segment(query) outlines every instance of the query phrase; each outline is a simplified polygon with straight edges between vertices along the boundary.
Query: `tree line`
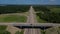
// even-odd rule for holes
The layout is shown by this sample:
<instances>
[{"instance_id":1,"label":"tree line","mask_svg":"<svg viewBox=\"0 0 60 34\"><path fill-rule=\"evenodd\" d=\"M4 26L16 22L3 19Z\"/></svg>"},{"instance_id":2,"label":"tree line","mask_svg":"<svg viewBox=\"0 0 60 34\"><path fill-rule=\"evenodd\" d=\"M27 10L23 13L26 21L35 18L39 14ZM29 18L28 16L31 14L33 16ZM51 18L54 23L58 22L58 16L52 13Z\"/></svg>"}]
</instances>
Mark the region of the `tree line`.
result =
<instances>
[{"instance_id":1,"label":"tree line","mask_svg":"<svg viewBox=\"0 0 60 34\"><path fill-rule=\"evenodd\" d=\"M37 11L40 12L35 15L39 16L39 18L44 20L48 22L55 23L60 23L60 12L57 12L57 13L50 10L52 8L53 8L55 7L49 6L37 6L39 7L35 6L34 8L36 12ZM55 8L59 8L60 6L54 6L56 7Z\"/></svg>"},{"instance_id":2,"label":"tree line","mask_svg":"<svg viewBox=\"0 0 60 34\"><path fill-rule=\"evenodd\" d=\"M23 5L7 5L5 6L0 6L0 14L10 13L14 13L25 12L29 10L29 6Z\"/></svg>"}]
</instances>

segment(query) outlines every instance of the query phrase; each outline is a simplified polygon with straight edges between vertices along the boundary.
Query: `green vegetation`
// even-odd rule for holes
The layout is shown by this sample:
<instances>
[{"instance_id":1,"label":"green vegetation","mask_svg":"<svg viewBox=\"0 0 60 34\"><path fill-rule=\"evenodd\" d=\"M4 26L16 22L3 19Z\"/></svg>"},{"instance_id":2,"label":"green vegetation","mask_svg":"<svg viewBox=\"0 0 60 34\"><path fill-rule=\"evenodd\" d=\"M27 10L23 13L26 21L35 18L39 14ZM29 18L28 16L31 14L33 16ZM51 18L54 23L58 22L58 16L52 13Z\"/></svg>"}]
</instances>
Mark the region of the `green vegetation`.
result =
<instances>
[{"instance_id":1,"label":"green vegetation","mask_svg":"<svg viewBox=\"0 0 60 34\"><path fill-rule=\"evenodd\" d=\"M17 31L15 34L24 34L24 30L20 31L22 32Z\"/></svg>"},{"instance_id":2,"label":"green vegetation","mask_svg":"<svg viewBox=\"0 0 60 34\"><path fill-rule=\"evenodd\" d=\"M33 9L34 8L36 12L40 12L35 14L39 17L37 17L38 22L41 22L39 23L43 22L46 23L44 22L55 23L60 23L60 5L33 5ZM19 13L28 11L30 7L30 5L8 5L4 6L0 6L0 14L11 13ZM0 22L11 22L9 21L14 22L26 22L26 21L25 17L19 17L17 18L14 16L10 17L2 17L0 18ZM10 18L10 19L9 20L9 18Z\"/></svg>"},{"instance_id":3,"label":"green vegetation","mask_svg":"<svg viewBox=\"0 0 60 34\"><path fill-rule=\"evenodd\" d=\"M46 31L42 30L41 29L41 34L46 34Z\"/></svg>"},{"instance_id":4,"label":"green vegetation","mask_svg":"<svg viewBox=\"0 0 60 34\"><path fill-rule=\"evenodd\" d=\"M60 13L60 8L52 8L51 11L56 13Z\"/></svg>"},{"instance_id":5,"label":"green vegetation","mask_svg":"<svg viewBox=\"0 0 60 34\"><path fill-rule=\"evenodd\" d=\"M40 23L45 23L48 22L42 19L38 17L40 16L37 16L37 21Z\"/></svg>"},{"instance_id":6,"label":"green vegetation","mask_svg":"<svg viewBox=\"0 0 60 34\"><path fill-rule=\"evenodd\" d=\"M36 13L36 15L40 17L39 18L38 21L40 19L39 23L41 21L45 22L47 22L51 23L49 22L54 23L60 23L60 6L56 5L58 6L53 5L49 6L34 6L35 11L40 13Z\"/></svg>"},{"instance_id":7,"label":"green vegetation","mask_svg":"<svg viewBox=\"0 0 60 34\"><path fill-rule=\"evenodd\" d=\"M2 30L6 30L7 26L3 25L0 25L0 32Z\"/></svg>"},{"instance_id":8,"label":"green vegetation","mask_svg":"<svg viewBox=\"0 0 60 34\"><path fill-rule=\"evenodd\" d=\"M0 22L26 22L27 21L27 17L25 16L13 15L9 15L5 16L0 16Z\"/></svg>"},{"instance_id":9,"label":"green vegetation","mask_svg":"<svg viewBox=\"0 0 60 34\"><path fill-rule=\"evenodd\" d=\"M0 34L12 34L10 32L6 31L7 26L3 25L0 25Z\"/></svg>"},{"instance_id":10,"label":"green vegetation","mask_svg":"<svg viewBox=\"0 0 60 34\"><path fill-rule=\"evenodd\" d=\"M10 32L6 31L0 31L0 34L12 34Z\"/></svg>"},{"instance_id":11,"label":"green vegetation","mask_svg":"<svg viewBox=\"0 0 60 34\"><path fill-rule=\"evenodd\" d=\"M19 13L23 12L27 12L29 9L29 4L28 6L26 5L7 5L5 6L0 6L0 14L12 13L18 13L21 12Z\"/></svg>"},{"instance_id":12,"label":"green vegetation","mask_svg":"<svg viewBox=\"0 0 60 34\"><path fill-rule=\"evenodd\" d=\"M28 11L30 6L28 5L7 5L3 6L0 6L0 14L4 14L11 13L20 13L27 12ZM17 15L19 16L15 15L11 15L7 16L0 16L0 22L26 22L27 20L26 21L27 17L25 16L21 16Z\"/></svg>"}]
</instances>

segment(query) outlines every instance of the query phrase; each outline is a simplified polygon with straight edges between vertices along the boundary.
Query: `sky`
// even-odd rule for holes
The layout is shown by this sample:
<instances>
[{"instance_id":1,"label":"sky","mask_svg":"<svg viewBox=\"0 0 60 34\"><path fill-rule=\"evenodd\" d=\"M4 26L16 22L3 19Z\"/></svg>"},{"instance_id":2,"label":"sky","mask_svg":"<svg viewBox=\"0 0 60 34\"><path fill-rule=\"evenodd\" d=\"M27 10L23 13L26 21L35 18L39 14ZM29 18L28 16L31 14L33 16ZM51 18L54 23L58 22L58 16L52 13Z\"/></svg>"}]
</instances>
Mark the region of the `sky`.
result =
<instances>
[{"instance_id":1,"label":"sky","mask_svg":"<svg viewBox=\"0 0 60 34\"><path fill-rule=\"evenodd\" d=\"M60 5L60 0L0 0L0 4L55 4Z\"/></svg>"}]
</instances>

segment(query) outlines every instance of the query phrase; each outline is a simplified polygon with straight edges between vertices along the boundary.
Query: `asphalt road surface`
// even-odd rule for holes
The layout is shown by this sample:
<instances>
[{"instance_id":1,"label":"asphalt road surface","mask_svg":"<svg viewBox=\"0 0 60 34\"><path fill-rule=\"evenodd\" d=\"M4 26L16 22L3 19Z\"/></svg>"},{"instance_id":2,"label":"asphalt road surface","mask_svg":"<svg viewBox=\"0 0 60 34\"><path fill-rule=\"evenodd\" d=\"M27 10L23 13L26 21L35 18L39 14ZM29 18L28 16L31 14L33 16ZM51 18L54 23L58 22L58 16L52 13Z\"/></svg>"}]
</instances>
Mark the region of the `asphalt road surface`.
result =
<instances>
[{"instance_id":1,"label":"asphalt road surface","mask_svg":"<svg viewBox=\"0 0 60 34\"><path fill-rule=\"evenodd\" d=\"M32 23L30 24L37 23L36 18L35 17L37 16L35 16L33 7L31 5L29 12L29 14L27 23ZM40 31L40 29L25 29L25 30L24 34L41 34Z\"/></svg>"},{"instance_id":2,"label":"asphalt road surface","mask_svg":"<svg viewBox=\"0 0 60 34\"><path fill-rule=\"evenodd\" d=\"M52 27L60 26L60 24L56 23L33 23L32 26L54 26ZM31 23L0 23L0 25L6 25L17 26L31 26Z\"/></svg>"}]
</instances>

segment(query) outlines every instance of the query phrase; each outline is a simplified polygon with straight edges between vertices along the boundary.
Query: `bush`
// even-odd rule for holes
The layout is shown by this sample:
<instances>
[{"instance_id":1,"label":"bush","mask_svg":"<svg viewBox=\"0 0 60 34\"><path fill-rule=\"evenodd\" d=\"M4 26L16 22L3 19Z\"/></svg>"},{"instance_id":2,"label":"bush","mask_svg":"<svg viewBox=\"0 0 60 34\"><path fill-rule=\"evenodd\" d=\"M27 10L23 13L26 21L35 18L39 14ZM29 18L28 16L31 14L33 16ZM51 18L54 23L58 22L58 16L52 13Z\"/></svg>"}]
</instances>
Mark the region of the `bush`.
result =
<instances>
[{"instance_id":1,"label":"bush","mask_svg":"<svg viewBox=\"0 0 60 34\"><path fill-rule=\"evenodd\" d=\"M6 31L0 31L0 34L12 34L10 32Z\"/></svg>"},{"instance_id":2,"label":"bush","mask_svg":"<svg viewBox=\"0 0 60 34\"><path fill-rule=\"evenodd\" d=\"M24 30L20 31L22 32L17 31L15 34L24 34Z\"/></svg>"},{"instance_id":3,"label":"bush","mask_svg":"<svg viewBox=\"0 0 60 34\"><path fill-rule=\"evenodd\" d=\"M7 26L4 25L0 25L0 31L5 30L6 30Z\"/></svg>"},{"instance_id":4,"label":"bush","mask_svg":"<svg viewBox=\"0 0 60 34\"><path fill-rule=\"evenodd\" d=\"M10 32L6 31L4 32L2 33L4 34L12 34Z\"/></svg>"},{"instance_id":5,"label":"bush","mask_svg":"<svg viewBox=\"0 0 60 34\"><path fill-rule=\"evenodd\" d=\"M20 32L18 31L14 34L20 34Z\"/></svg>"}]
</instances>

